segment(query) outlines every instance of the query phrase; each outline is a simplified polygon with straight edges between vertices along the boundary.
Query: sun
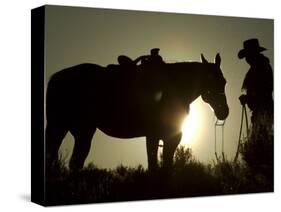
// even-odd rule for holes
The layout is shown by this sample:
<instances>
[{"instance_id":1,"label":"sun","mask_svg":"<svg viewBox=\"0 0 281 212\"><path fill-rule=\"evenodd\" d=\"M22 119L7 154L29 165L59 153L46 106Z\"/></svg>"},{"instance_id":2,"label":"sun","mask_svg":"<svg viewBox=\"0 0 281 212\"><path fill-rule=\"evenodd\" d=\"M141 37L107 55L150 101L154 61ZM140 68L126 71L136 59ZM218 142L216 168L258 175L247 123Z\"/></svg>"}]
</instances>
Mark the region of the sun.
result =
<instances>
[{"instance_id":1,"label":"sun","mask_svg":"<svg viewBox=\"0 0 281 212\"><path fill-rule=\"evenodd\" d=\"M189 113L185 118L182 124L181 131L182 129L182 135L181 144L191 144L196 138L199 132L198 130L200 126L200 112L197 104L191 104Z\"/></svg>"}]
</instances>

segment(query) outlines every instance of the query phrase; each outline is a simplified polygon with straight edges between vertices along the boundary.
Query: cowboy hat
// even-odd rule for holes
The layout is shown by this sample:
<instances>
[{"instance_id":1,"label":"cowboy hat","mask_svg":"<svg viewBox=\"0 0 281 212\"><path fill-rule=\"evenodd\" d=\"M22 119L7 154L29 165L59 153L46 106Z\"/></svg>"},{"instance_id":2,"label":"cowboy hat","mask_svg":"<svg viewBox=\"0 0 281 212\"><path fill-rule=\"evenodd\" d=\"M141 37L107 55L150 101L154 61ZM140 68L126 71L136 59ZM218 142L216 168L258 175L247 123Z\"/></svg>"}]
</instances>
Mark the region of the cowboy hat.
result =
<instances>
[{"instance_id":1,"label":"cowboy hat","mask_svg":"<svg viewBox=\"0 0 281 212\"><path fill-rule=\"evenodd\" d=\"M267 49L265 48L260 46L259 43L258 39L254 38L255 39L251 39L244 41L243 45L244 49L240 50L238 54L238 58L241 59L245 57L250 54L262 52L263 51Z\"/></svg>"}]
</instances>

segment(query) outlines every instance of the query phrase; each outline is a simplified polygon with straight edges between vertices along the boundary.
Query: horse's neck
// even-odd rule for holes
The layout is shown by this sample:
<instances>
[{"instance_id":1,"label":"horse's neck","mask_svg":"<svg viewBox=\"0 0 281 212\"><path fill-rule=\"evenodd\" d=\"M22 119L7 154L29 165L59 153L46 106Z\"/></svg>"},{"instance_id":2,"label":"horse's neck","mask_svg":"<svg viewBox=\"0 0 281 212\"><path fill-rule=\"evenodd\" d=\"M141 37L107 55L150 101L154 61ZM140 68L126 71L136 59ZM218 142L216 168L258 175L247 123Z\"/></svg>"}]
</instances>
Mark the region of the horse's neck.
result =
<instances>
[{"instance_id":1,"label":"horse's neck","mask_svg":"<svg viewBox=\"0 0 281 212\"><path fill-rule=\"evenodd\" d=\"M206 83L205 77L204 68L203 64L195 62L194 63L182 62L184 63L167 64L156 69L140 70L125 70L106 72L110 73L112 80L116 82L112 84L116 90L122 89L126 89L121 93L125 92L136 93L145 93L153 95L158 92L163 93L163 95L171 97L176 97L180 99L187 104L189 104L202 94L202 89Z\"/></svg>"},{"instance_id":2,"label":"horse's neck","mask_svg":"<svg viewBox=\"0 0 281 212\"><path fill-rule=\"evenodd\" d=\"M199 97L204 89L206 83L205 76L206 78L205 68L202 63L192 62L193 63L185 62L184 63L180 63L172 64L168 65L166 70L165 71L167 72L166 77L168 80L173 80L173 86L175 91L177 92L173 95L175 95L179 96L182 100L188 104L189 104L194 101L197 97Z\"/></svg>"}]
</instances>

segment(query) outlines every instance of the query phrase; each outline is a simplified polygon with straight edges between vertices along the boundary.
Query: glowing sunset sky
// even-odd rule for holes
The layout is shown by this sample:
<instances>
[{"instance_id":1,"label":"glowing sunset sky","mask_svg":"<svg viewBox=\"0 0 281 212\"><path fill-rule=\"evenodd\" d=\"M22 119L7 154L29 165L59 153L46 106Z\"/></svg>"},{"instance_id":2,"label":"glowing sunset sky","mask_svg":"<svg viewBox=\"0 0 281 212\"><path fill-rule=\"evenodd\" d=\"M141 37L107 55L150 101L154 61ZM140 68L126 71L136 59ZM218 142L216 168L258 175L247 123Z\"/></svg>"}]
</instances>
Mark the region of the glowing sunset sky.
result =
<instances>
[{"instance_id":1,"label":"glowing sunset sky","mask_svg":"<svg viewBox=\"0 0 281 212\"><path fill-rule=\"evenodd\" d=\"M230 113L225 125L225 152L228 158L232 158L236 152L240 123L241 107L238 98L241 93L241 86L248 67L246 61L237 59L237 53L243 46L243 41L250 38L258 38L261 46L269 49L263 53L270 59L271 64L273 67L273 20L267 19L257 19L179 14L101 9L47 6L46 11L46 82L46 86L52 74L64 68L83 63L95 63L105 66L109 64L117 63L117 55L127 55L134 59L141 55L149 54L150 49L156 47L160 48L160 54L166 62L199 61L201 52L208 60L213 62L215 55L219 52L222 59L221 68L227 81L226 92ZM110 138L98 130L93 138L91 150L85 164L92 162L99 167L112 168L120 164L131 166L142 165L147 166L145 138L123 139ZM191 109L195 111L192 120L196 120L189 129L195 133L185 137L191 141L183 140L181 142L191 147L196 158L202 161L210 162L214 157L214 127L215 117L207 104L199 98L192 104ZM69 157L73 146L73 137L68 133L61 147L63 154Z\"/></svg>"}]
</instances>

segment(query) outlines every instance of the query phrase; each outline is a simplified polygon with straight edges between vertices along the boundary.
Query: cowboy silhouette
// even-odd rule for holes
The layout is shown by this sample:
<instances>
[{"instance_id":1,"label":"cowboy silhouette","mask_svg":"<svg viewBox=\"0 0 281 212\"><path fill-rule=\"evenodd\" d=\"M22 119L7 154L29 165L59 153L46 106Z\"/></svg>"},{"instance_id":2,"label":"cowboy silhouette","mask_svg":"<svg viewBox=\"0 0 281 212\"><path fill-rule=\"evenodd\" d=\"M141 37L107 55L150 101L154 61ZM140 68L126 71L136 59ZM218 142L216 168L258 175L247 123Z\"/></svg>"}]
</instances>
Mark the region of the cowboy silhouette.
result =
<instances>
[{"instance_id":1,"label":"cowboy silhouette","mask_svg":"<svg viewBox=\"0 0 281 212\"><path fill-rule=\"evenodd\" d=\"M261 123L261 119L267 118L265 124L267 125L272 124L273 118L273 100L272 96L273 88L273 74L272 69L269 62L269 59L260 53L266 50L266 48L260 46L258 39L255 38L244 41L243 45L243 49L239 51L238 56L239 60L245 58L246 62L251 66L247 73L243 82L242 89L246 91L246 94L241 95L239 98L241 105L247 105L252 112L252 116L251 119L253 127Z\"/></svg>"}]
</instances>

